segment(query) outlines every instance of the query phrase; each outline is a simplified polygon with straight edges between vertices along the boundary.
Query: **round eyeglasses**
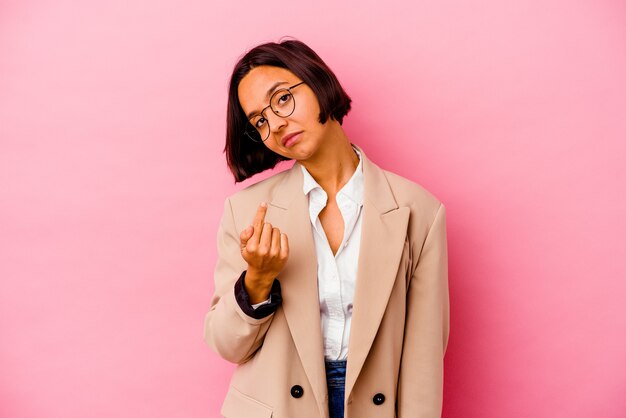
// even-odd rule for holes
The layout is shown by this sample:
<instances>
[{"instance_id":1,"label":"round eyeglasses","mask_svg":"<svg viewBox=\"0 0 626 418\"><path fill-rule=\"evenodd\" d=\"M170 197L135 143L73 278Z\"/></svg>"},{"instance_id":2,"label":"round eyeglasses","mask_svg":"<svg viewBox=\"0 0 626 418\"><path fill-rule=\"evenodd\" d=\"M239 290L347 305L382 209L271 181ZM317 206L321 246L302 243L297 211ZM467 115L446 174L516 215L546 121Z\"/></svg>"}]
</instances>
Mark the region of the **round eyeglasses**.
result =
<instances>
[{"instance_id":1,"label":"round eyeglasses","mask_svg":"<svg viewBox=\"0 0 626 418\"><path fill-rule=\"evenodd\" d=\"M270 130L269 122L264 114L268 107L278 116L284 118L289 116L295 111L295 99L291 90L300 85L306 83L302 81L288 88L280 89L273 93L270 99L270 104L264 108L261 112L249 118L249 122L243 132L252 140L256 142L263 142L269 138Z\"/></svg>"}]
</instances>

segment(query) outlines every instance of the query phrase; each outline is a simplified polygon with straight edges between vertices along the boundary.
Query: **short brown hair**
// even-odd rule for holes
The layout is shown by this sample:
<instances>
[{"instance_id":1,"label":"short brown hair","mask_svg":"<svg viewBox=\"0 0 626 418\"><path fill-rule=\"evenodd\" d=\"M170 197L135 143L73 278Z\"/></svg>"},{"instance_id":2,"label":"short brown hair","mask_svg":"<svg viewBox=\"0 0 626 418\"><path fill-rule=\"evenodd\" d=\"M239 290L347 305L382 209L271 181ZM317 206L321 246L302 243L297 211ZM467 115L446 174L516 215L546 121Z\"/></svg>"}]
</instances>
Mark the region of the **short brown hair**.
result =
<instances>
[{"instance_id":1,"label":"short brown hair","mask_svg":"<svg viewBox=\"0 0 626 418\"><path fill-rule=\"evenodd\" d=\"M324 62L310 47L298 40L288 40L278 43L271 42L259 45L248 51L236 64L230 79L227 109L227 122L225 152L229 168L233 174L236 182L240 182L264 170L273 168L278 162L289 159L268 149L262 142L255 142L246 137L244 133L245 127L249 122L240 104L238 96L238 87L240 82L249 71L258 66L266 65L284 68L292 72L307 84L316 96L320 107L319 122L325 124L329 117L343 124L343 118L351 110L351 100L342 87L334 74Z\"/></svg>"}]
</instances>

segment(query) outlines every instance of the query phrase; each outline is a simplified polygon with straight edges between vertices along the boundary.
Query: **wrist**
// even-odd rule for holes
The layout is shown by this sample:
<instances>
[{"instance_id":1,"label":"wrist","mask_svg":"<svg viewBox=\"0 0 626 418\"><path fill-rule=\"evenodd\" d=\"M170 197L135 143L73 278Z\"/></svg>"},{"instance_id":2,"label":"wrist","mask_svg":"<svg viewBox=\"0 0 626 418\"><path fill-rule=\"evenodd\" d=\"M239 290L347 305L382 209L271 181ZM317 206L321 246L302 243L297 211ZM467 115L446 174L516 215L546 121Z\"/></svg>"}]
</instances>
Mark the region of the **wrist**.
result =
<instances>
[{"instance_id":1,"label":"wrist","mask_svg":"<svg viewBox=\"0 0 626 418\"><path fill-rule=\"evenodd\" d=\"M249 299L251 305L257 304L266 301L270 297L273 281L261 279L246 271L243 282L245 290L248 295Z\"/></svg>"},{"instance_id":2,"label":"wrist","mask_svg":"<svg viewBox=\"0 0 626 418\"><path fill-rule=\"evenodd\" d=\"M257 270L252 267L248 266L245 276L246 280L251 284L253 284L256 286L271 288L273 281L276 275L272 273L262 272Z\"/></svg>"},{"instance_id":3,"label":"wrist","mask_svg":"<svg viewBox=\"0 0 626 418\"><path fill-rule=\"evenodd\" d=\"M249 294L246 291L245 286L245 280L246 270L244 270L239 277L234 286L235 299L244 314L254 319L263 319L273 314L282 302L280 281L276 278L273 282L270 293L270 298L269 303L260 302L260 306L256 307L253 306L258 304L251 303Z\"/></svg>"}]
</instances>

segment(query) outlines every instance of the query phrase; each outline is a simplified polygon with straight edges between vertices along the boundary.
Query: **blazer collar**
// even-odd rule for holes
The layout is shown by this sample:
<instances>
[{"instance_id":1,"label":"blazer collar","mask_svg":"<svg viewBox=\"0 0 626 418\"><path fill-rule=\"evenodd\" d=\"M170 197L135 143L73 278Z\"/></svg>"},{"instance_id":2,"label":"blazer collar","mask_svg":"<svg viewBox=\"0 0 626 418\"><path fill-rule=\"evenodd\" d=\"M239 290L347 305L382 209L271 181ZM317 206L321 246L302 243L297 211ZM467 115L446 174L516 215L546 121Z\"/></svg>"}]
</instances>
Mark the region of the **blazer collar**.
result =
<instances>
[{"instance_id":1,"label":"blazer collar","mask_svg":"<svg viewBox=\"0 0 626 418\"><path fill-rule=\"evenodd\" d=\"M371 204L382 214L394 209L399 208L397 204L381 168L368 158L365 152L359 146L352 144L361 154L361 162L363 166L363 172L364 186L363 199ZM285 209L289 208L294 199L302 197L302 190L303 180L302 165L296 160L294 164L288 171L284 179L277 187L273 195L271 203L275 206Z\"/></svg>"}]
</instances>

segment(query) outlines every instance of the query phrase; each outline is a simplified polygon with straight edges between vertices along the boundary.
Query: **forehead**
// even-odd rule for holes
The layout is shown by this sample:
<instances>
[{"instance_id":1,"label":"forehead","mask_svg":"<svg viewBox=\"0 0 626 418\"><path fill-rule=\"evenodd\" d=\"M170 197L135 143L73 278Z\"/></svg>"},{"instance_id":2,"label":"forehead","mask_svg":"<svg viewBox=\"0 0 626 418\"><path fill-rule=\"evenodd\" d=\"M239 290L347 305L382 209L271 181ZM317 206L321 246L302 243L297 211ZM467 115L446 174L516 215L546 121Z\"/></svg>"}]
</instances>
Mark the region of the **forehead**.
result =
<instances>
[{"instance_id":1,"label":"forehead","mask_svg":"<svg viewBox=\"0 0 626 418\"><path fill-rule=\"evenodd\" d=\"M238 86L238 95L242 108L246 111L261 106L265 106L267 100L266 93L276 83L282 81L288 82L289 84L282 85L278 88L283 88L287 87L291 84L298 81L298 77L290 71L284 68L271 66L258 66L249 71L241 80Z\"/></svg>"}]
</instances>

